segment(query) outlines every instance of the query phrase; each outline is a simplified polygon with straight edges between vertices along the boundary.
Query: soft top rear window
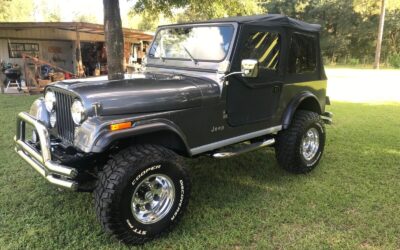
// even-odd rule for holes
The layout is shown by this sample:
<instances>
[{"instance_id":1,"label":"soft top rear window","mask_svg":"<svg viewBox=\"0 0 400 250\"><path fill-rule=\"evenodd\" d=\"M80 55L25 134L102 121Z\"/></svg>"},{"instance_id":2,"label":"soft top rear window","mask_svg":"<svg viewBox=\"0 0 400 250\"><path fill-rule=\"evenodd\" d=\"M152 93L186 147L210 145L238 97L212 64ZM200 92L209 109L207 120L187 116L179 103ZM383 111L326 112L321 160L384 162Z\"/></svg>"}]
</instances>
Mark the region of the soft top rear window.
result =
<instances>
[{"instance_id":1,"label":"soft top rear window","mask_svg":"<svg viewBox=\"0 0 400 250\"><path fill-rule=\"evenodd\" d=\"M289 55L288 72L292 74L296 74L311 73L315 72L317 68L317 42L315 36L306 35L298 33L293 33L292 36L290 46Z\"/></svg>"}]
</instances>

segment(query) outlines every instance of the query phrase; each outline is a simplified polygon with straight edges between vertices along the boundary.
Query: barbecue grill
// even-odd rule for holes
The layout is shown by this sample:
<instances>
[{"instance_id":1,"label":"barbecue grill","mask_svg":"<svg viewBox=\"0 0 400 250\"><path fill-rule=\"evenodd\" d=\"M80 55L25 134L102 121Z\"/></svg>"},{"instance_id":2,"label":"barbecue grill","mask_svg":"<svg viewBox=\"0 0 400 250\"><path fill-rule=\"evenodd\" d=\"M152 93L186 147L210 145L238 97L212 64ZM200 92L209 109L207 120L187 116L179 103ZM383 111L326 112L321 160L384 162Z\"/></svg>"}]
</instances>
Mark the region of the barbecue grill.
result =
<instances>
[{"instance_id":1,"label":"barbecue grill","mask_svg":"<svg viewBox=\"0 0 400 250\"><path fill-rule=\"evenodd\" d=\"M4 82L4 83L6 86L6 92L12 83L16 83L19 91L20 89L21 91L21 70L18 68L9 68L4 71L6 78Z\"/></svg>"}]
</instances>

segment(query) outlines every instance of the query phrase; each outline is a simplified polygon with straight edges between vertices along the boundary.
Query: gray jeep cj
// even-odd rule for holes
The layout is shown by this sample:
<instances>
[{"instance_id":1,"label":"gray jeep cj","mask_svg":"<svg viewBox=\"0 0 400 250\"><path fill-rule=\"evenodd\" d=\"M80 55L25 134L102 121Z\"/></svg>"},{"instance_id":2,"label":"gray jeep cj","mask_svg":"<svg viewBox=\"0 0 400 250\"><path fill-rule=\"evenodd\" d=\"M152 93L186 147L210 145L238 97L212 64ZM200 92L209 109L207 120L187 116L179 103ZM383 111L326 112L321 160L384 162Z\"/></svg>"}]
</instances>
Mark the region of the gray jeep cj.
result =
<instances>
[{"instance_id":1,"label":"gray jeep cj","mask_svg":"<svg viewBox=\"0 0 400 250\"><path fill-rule=\"evenodd\" d=\"M104 229L123 242L130 244L141 244L171 230L182 215L188 203L190 189L190 180L182 158L204 155L219 159L238 155L242 153L268 146L275 146L276 160L282 168L293 173L306 173L314 169L320 160L324 149L325 133L324 123L330 123L332 115L324 110L329 101L326 92L327 82L321 58L319 39L319 25L305 23L282 15L260 15L211 20L204 22L160 26L148 51L146 69L140 74L126 75L124 80L108 80L100 78L62 81L46 87L44 96L33 103L29 113L23 112L18 115L15 142L15 151L50 183L67 189L93 191L97 215ZM34 131L30 136L29 127Z\"/></svg>"}]
</instances>

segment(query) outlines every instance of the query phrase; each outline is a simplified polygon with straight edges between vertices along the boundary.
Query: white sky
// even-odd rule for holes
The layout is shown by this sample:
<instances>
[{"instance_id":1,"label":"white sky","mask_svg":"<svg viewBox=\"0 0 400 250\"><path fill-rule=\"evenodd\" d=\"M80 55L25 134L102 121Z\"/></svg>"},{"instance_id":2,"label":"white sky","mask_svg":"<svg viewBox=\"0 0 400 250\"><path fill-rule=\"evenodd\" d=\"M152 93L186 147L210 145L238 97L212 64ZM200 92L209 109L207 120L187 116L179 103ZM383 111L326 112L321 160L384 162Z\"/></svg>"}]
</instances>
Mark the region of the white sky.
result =
<instances>
[{"instance_id":1,"label":"white sky","mask_svg":"<svg viewBox=\"0 0 400 250\"><path fill-rule=\"evenodd\" d=\"M37 6L41 4L41 2L45 2L49 9L56 9L60 10L61 21L72 21L73 17L77 15L86 15L95 16L98 23L103 23L103 0L35 0L35 5ZM121 18L125 17L136 0L119 0L121 14ZM35 12L35 17L36 21L43 21L41 14Z\"/></svg>"}]
</instances>

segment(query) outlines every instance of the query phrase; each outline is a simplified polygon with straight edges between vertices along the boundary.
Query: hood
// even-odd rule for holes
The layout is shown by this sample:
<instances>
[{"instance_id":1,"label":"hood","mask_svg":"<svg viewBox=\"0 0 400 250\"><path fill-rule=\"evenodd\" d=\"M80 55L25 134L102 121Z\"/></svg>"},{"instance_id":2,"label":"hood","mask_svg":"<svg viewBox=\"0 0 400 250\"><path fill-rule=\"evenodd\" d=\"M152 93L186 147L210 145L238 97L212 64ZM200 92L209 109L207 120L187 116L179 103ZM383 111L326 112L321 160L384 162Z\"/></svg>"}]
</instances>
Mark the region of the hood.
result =
<instances>
[{"instance_id":1,"label":"hood","mask_svg":"<svg viewBox=\"0 0 400 250\"><path fill-rule=\"evenodd\" d=\"M205 98L214 98L219 96L220 88L216 82L208 78L165 73L148 73L138 74L126 75L124 80L107 80L107 77L102 77L74 80L62 81L50 86L50 88L61 88L75 93L83 102L85 107L91 116L93 109L93 104L97 103L100 104L99 115L119 115L152 112L158 112L183 109L191 108L201 106Z\"/></svg>"}]
</instances>

